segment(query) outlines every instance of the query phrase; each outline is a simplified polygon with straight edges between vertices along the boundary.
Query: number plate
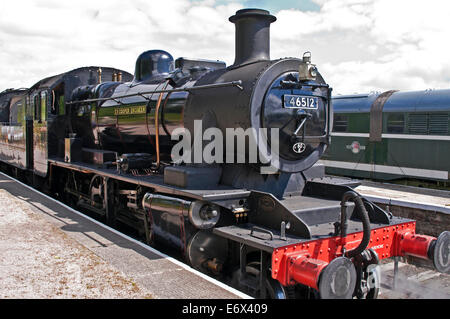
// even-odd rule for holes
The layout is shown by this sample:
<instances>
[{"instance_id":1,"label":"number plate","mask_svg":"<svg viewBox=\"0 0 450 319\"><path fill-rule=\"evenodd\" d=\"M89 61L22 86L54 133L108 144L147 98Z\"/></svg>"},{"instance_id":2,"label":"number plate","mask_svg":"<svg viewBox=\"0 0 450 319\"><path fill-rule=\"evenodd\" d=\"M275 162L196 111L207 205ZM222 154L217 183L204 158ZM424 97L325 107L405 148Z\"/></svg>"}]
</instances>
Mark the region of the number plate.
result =
<instances>
[{"instance_id":1,"label":"number plate","mask_svg":"<svg viewBox=\"0 0 450 319\"><path fill-rule=\"evenodd\" d=\"M290 108L309 109L317 109L318 107L318 97L307 96L295 95L285 95L283 96L284 106L286 108Z\"/></svg>"}]
</instances>

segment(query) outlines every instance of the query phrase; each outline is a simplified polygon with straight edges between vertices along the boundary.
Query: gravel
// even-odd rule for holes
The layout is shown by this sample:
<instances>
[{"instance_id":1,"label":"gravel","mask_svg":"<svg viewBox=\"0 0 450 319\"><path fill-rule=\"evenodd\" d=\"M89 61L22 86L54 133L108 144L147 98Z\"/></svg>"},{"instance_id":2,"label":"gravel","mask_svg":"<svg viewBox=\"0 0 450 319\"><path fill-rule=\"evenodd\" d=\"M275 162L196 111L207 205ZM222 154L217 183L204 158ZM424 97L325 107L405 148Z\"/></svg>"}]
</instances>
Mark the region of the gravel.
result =
<instances>
[{"instance_id":1,"label":"gravel","mask_svg":"<svg viewBox=\"0 0 450 319\"><path fill-rule=\"evenodd\" d=\"M5 189L0 189L0 298L109 298L152 298L152 294L144 288L137 285L132 278L128 277L88 249L69 237L62 231L31 210L27 203L10 194Z\"/></svg>"}]
</instances>

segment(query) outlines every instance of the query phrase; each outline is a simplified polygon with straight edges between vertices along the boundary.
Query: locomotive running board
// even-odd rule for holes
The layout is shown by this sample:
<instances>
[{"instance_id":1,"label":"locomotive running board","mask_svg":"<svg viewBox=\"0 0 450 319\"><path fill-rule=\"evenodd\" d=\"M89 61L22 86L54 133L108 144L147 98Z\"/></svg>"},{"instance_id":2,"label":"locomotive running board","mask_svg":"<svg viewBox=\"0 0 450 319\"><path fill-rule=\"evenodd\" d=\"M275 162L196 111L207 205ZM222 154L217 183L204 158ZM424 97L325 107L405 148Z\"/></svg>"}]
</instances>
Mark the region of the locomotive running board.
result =
<instances>
[{"instance_id":1,"label":"locomotive running board","mask_svg":"<svg viewBox=\"0 0 450 319\"><path fill-rule=\"evenodd\" d=\"M146 176L135 176L131 174L123 173L119 173L116 168L109 168L104 165L101 166L82 162L75 162L69 163L57 158L49 158L48 162L49 162L51 166L56 166L74 170L84 173L91 174L95 174L133 184L144 186L152 189L156 192L171 195L176 195L186 197L193 199L208 201L220 204L221 203L228 204L228 201L238 200L249 196L251 192L245 189L239 189L223 185L219 185L213 189L196 189L182 188L164 183L164 179L163 174L157 174Z\"/></svg>"}]
</instances>

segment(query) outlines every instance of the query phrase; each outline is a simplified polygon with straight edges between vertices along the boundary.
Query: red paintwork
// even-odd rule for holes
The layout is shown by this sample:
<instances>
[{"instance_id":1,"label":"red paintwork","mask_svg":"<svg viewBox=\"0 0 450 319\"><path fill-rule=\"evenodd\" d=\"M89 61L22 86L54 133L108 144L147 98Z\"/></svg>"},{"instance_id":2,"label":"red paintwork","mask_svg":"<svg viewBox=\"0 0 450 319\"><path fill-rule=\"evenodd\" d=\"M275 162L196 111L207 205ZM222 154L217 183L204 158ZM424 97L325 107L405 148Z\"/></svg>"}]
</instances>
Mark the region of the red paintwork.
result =
<instances>
[{"instance_id":1,"label":"red paintwork","mask_svg":"<svg viewBox=\"0 0 450 319\"><path fill-rule=\"evenodd\" d=\"M437 239L434 237L423 235L418 235L413 232L403 231L397 233L398 238L398 242L396 254L398 256L402 256L406 254L417 257L427 259L428 257L428 253L429 247L432 241Z\"/></svg>"},{"instance_id":2,"label":"red paintwork","mask_svg":"<svg viewBox=\"0 0 450 319\"><path fill-rule=\"evenodd\" d=\"M348 234L344 239L338 236L320 239L287 246L275 249L272 255L272 277L280 282L282 285L287 286L299 283L317 289L318 279L321 272L333 259L342 256L342 249L344 243L346 251L352 250L358 246L363 236L362 232ZM402 256L406 254L417 256L423 258L427 258L428 248L434 237L419 235L415 235L415 222L411 221L405 223L373 229L371 232L371 238L367 249L371 248L376 251L380 259L383 259L395 256Z\"/></svg>"}]
</instances>

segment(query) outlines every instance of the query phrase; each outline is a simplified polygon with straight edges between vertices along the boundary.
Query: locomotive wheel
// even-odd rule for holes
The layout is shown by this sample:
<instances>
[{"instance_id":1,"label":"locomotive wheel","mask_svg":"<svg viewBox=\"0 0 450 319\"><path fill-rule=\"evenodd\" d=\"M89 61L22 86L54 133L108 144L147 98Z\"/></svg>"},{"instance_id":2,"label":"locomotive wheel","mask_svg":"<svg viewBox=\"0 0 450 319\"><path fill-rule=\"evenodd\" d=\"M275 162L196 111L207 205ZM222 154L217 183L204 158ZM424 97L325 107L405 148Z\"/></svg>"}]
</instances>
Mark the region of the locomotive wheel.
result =
<instances>
[{"instance_id":1,"label":"locomotive wheel","mask_svg":"<svg viewBox=\"0 0 450 319\"><path fill-rule=\"evenodd\" d=\"M266 297L270 299L290 299L295 297L295 291L293 287L285 287L271 277L269 272L266 281ZM260 262L249 262L246 267L246 274L250 279L250 281L255 282L259 281L260 271ZM259 295L257 291L253 292L254 293L247 291L251 289L247 289L240 284L240 271L239 269L234 272L232 285L238 289L244 289L244 291L255 298L259 298Z\"/></svg>"},{"instance_id":2,"label":"locomotive wheel","mask_svg":"<svg viewBox=\"0 0 450 319\"><path fill-rule=\"evenodd\" d=\"M358 299L376 299L378 296L380 288L380 277L379 258L376 252L372 249L368 249L359 255L355 257L354 261L357 271L357 286L355 290L355 294Z\"/></svg>"},{"instance_id":3,"label":"locomotive wheel","mask_svg":"<svg viewBox=\"0 0 450 319\"><path fill-rule=\"evenodd\" d=\"M95 175L92 179L90 183L89 189L90 193L91 205L100 208L104 209L106 205L105 206L104 181L103 177L99 176L100 175Z\"/></svg>"},{"instance_id":4,"label":"locomotive wheel","mask_svg":"<svg viewBox=\"0 0 450 319\"><path fill-rule=\"evenodd\" d=\"M369 271L368 274L368 282L372 288L371 287L365 298L366 299L377 299L379 293L381 281L380 280L380 274L375 268L373 271Z\"/></svg>"},{"instance_id":5,"label":"locomotive wheel","mask_svg":"<svg viewBox=\"0 0 450 319\"><path fill-rule=\"evenodd\" d=\"M377 299L379 292L380 288L379 288L381 283L380 280L380 274L376 267L372 269L367 269L364 273L364 280L366 281L367 289L368 289L366 293L357 292L355 296L359 299Z\"/></svg>"}]
</instances>

